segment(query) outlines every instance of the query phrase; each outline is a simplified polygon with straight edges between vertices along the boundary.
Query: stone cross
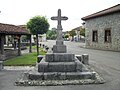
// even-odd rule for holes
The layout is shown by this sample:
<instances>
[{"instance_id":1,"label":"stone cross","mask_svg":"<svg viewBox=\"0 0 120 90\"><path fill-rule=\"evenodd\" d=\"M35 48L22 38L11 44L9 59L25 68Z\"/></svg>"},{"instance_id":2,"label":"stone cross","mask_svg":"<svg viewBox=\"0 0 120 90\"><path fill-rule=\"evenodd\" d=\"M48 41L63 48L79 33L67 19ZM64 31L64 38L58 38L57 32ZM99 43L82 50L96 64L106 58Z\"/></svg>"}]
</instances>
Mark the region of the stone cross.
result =
<instances>
[{"instance_id":1,"label":"stone cross","mask_svg":"<svg viewBox=\"0 0 120 90\"><path fill-rule=\"evenodd\" d=\"M58 16L57 17L55 16L56 17L51 17L51 20L57 20L58 22L58 26L61 26L61 21L63 20L67 20L68 18L69 17L61 16L61 9L58 9ZM63 28L58 28L61 29Z\"/></svg>"},{"instance_id":2,"label":"stone cross","mask_svg":"<svg viewBox=\"0 0 120 90\"><path fill-rule=\"evenodd\" d=\"M62 28L61 21L63 20L67 20L68 18L69 17L61 16L61 9L58 9L58 16L51 17L51 20L57 20L58 21L57 30L57 40L62 40Z\"/></svg>"}]
</instances>

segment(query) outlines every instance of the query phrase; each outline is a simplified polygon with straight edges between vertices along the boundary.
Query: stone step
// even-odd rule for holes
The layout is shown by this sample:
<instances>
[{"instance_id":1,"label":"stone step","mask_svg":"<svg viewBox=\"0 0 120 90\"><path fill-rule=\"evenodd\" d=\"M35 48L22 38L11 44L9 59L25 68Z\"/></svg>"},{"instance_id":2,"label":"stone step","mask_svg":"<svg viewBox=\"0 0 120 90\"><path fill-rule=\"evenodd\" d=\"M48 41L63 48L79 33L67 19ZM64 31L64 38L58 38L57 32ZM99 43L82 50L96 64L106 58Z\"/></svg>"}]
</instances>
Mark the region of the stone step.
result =
<instances>
[{"instance_id":1,"label":"stone step","mask_svg":"<svg viewBox=\"0 0 120 90\"><path fill-rule=\"evenodd\" d=\"M75 72L76 70L76 63L74 62L45 62L43 61L39 63L38 66L38 72Z\"/></svg>"},{"instance_id":2,"label":"stone step","mask_svg":"<svg viewBox=\"0 0 120 90\"><path fill-rule=\"evenodd\" d=\"M28 78L32 80L75 80L88 79L95 79L96 77L96 73L94 72L66 72L68 73L62 72L63 73L59 72L47 72L45 73L29 73Z\"/></svg>"},{"instance_id":3,"label":"stone step","mask_svg":"<svg viewBox=\"0 0 120 90\"><path fill-rule=\"evenodd\" d=\"M57 62L53 63L49 63L48 69L49 67L49 72L75 72L76 70L76 66L75 62Z\"/></svg>"},{"instance_id":4,"label":"stone step","mask_svg":"<svg viewBox=\"0 0 120 90\"><path fill-rule=\"evenodd\" d=\"M94 72L69 72L67 73L66 74L66 79L70 80L81 79L95 79L96 77L96 73Z\"/></svg>"},{"instance_id":5,"label":"stone step","mask_svg":"<svg viewBox=\"0 0 120 90\"><path fill-rule=\"evenodd\" d=\"M45 61L48 62L73 62L75 59L75 55L74 54L64 53L51 53L53 54L49 53L51 54L47 53L45 57Z\"/></svg>"},{"instance_id":6,"label":"stone step","mask_svg":"<svg viewBox=\"0 0 120 90\"><path fill-rule=\"evenodd\" d=\"M67 52L66 45L53 45L53 53L66 53Z\"/></svg>"},{"instance_id":7,"label":"stone step","mask_svg":"<svg viewBox=\"0 0 120 90\"><path fill-rule=\"evenodd\" d=\"M27 78L32 80L44 80L44 74L43 73L39 73L39 72L29 72L27 76ZM25 74L24 74L25 75ZM26 76L25 77L26 77Z\"/></svg>"}]
</instances>

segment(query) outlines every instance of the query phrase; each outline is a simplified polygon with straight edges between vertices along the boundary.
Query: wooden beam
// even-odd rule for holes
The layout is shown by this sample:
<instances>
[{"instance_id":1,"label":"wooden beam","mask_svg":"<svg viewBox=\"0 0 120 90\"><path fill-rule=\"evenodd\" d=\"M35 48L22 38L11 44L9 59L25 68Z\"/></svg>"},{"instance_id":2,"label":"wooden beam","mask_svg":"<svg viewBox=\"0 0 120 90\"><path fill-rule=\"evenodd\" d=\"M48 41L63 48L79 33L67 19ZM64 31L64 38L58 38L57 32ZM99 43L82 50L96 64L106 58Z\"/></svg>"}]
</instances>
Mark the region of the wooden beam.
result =
<instances>
[{"instance_id":1,"label":"wooden beam","mask_svg":"<svg viewBox=\"0 0 120 90\"><path fill-rule=\"evenodd\" d=\"M29 53L32 53L32 46L31 35L27 36L29 37Z\"/></svg>"},{"instance_id":2,"label":"wooden beam","mask_svg":"<svg viewBox=\"0 0 120 90\"><path fill-rule=\"evenodd\" d=\"M18 35L19 39L18 37L18 56L21 56L21 35Z\"/></svg>"},{"instance_id":3,"label":"wooden beam","mask_svg":"<svg viewBox=\"0 0 120 90\"><path fill-rule=\"evenodd\" d=\"M1 40L0 44L1 48L1 54L4 54L4 43L5 35L1 35Z\"/></svg>"}]
</instances>

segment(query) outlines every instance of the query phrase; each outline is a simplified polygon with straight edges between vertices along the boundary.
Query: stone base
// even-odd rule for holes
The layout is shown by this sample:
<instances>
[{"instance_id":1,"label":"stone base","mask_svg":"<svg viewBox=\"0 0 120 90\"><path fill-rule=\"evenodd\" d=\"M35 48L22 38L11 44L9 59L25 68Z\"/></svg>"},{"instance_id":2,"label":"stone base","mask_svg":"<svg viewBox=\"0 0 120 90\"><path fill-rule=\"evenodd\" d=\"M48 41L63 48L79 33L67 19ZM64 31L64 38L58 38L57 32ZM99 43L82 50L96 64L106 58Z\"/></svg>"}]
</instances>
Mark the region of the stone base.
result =
<instances>
[{"instance_id":1,"label":"stone base","mask_svg":"<svg viewBox=\"0 0 120 90\"><path fill-rule=\"evenodd\" d=\"M82 55L83 59L82 63L88 65L89 65L89 55L88 54L84 54Z\"/></svg>"},{"instance_id":2,"label":"stone base","mask_svg":"<svg viewBox=\"0 0 120 90\"><path fill-rule=\"evenodd\" d=\"M31 80L44 80L44 76L43 73L35 72L30 72L26 75L28 75L27 78Z\"/></svg>"},{"instance_id":3,"label":"stone base","mask_svg":"<svg viewBox=\"0 0 120 90\"><path fill-rule=\"evenodd\" d=\"M28 77L30 80L74 80L89 79L94 79L92 80L96 79L96 73L94 72L66 72L68 73L62 72L44 72L46 73L39 72L41 73L35 72L37 73L33 72L29 72Z\"/></svg>"},{"instance_id":4,"label":"stone base","mask_svg":"<svg viewBox=\"0 0 120 90\"><path fill-rule=\"evenodd\" d=\"M57 40L56 43L56 45L63 45L63 40Z\"/></svg>"},{"instance_id":5,"label":"stone base","mask_svg":"<svg viewBox=\"0 0 120 90\"><path fill-rule=\"evenodd\" d=\"M74 54L62 53L55 53L49 54L47 53L45 57L45 58L42 59L37 65L35 69L28 72L24 74L24 80L26 84L26 80L29 84L28 80L29 81L32 83L34 83L31 81L38 81L40 85L44 85L41 83L46 83L46 82L48 83L54 81L56 82L54 83L50 83L50 85L54 85L59 83L55 83L61 81L60 84L62 83L63 84L69 84L69 80L70 81L75 83L70 83L73 84L77 83L73 81L77 80L78 82L78 84L80 84L80 80L90 80L94 82L95 82L95 81L97 78L96 72L95 72L88 67L84 65L81 61L82 60L78 60L81 59L77 57L76 58ZM40 58L41 60L41 56L39 56ZM85 59L87 59L86 57ZM46 85L48 85L47 83Z\"/></svg>"},{"instance_id":6,"label":"stone base","mask_svg":"<svg viewBox=\"0 0 120 90\"><path fill-rule=\"evenodd\" d=\"M31 70L32 71L26 72L24 73L22 78L18 81L17 80L16 85L33 85L31 86L37 85L39 86L44 85L48 85L46 86L53 85L72 85L89 84L104 83L104 80L95 72L90 67L86 66L76 58L75 59L73 62L46 62L44 57L38 64L35 69Z\"/></svg>"},{"instance_id":7,"label":"stone base","mask_svg":"<svg viewBox=\"0 0 120 90\"><path fill-rule=\"evenodd\" d=\"M66 47L65 45L54 45L53 48L53 53L66 53L67 52Z\"/></svg>"},{"instance_id":8,"label":"stone base","mask_svg":"<svg viewBox=\"0 0 120 90\"><path fill-rule=\"evenodd\" d=\"M63 72L59 73L61 72L50 72L40 73L35 69L25 73L24 72L21 78L20 76L20 78L16 80L15 85L20 86L51 86L66 85L79 85L94 84L101 84L105 83L105 80L101 77L100 76L98 73L94 72L92 68L89 67L90 71L91 70L93 71L83 72L66 72L68 73Z\"/></svg>"},{"instance_id":9,"label":"stone base","mask_svg":"<svg viewBox=\"0 0 120 90\"><path fill-rule=\"evenodd\" d=\"M51 54L47 53L45 57L45 61L48 62L71 62L75 61L75 55L74 54L64 53L49 53Z\"/></svg>"},{"instance_id":10,"label":"stone base","mask_svg":"<svg viewBox=\"0 0 120 90\"><path fill-rule=\"evenodd\" d=\"M37 61L38 63L42 60L44 56L42 55L38 55L37 57Z\"/></svg>"},{"instance_id":11,"label":"stone base","mask_svg":"<svg viewBox=\"0 0 120 90\"><path fill-rule=\"evenodd\" d=\"M74 61L71 60L71 62L65 62L67 61L63 62L57 62L55 61L54 63L53 59L51 62L46 62L46 60L44 57L40 62L39 64L38 62L38 72L88 72L89 71L83 63L82 65L82 61L81 63L78 59L74 59ZM52 54L51 53L49 58L50 60L54 58L50 58ZM48 59L49 54L47 57ZM57 58L56 60L58 61ZM59 54L58 55L59 57Z\"/></svg>"},{"instance_id":12,"label":"stone base","mask_svg":"<svg viewBox=\"0 0 120 90\"><path fill-rule=\"evenodd\" d=\"M38 64L38 72L75 72L76 70L76 63L74 62L45 62L44 59Z\"/></svg>"}]
</instances>

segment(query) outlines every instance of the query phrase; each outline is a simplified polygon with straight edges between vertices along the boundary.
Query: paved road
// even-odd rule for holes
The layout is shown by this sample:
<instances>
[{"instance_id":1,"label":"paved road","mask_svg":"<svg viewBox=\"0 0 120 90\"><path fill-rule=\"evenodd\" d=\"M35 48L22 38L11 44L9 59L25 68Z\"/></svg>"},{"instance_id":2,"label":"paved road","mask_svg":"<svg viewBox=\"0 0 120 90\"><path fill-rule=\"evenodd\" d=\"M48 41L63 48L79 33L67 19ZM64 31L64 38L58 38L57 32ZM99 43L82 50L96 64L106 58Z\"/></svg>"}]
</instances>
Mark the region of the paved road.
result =
<instances>
[{"instance_id":1,"label":"paved road","mask_svg":"<svg viewBox=\"0 0 120 90\"><path fill-rule=\"evenodd\" d=\"M65 44L67 45L67 49L69 53L82 54L89 54L90 58L90 65L94 67L94 68L106 81L106 83L105 84L93 85L76 85L60 86L32 86L26 87L14 86L14 81L20 76L23 71L21 70L16 71L14 70L8 70L10 71L5 70L1 72L0 73L0 90L32 90L120 90L120 52L104 51L81 48L82 47L84 46L84 43L79 43L66 41ZM55 41L50 41L46 42L43 42L50 47L52 47L53 44L55 44Z\"/></svg>"}]
</instances>

